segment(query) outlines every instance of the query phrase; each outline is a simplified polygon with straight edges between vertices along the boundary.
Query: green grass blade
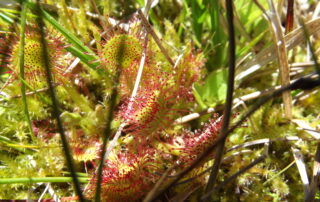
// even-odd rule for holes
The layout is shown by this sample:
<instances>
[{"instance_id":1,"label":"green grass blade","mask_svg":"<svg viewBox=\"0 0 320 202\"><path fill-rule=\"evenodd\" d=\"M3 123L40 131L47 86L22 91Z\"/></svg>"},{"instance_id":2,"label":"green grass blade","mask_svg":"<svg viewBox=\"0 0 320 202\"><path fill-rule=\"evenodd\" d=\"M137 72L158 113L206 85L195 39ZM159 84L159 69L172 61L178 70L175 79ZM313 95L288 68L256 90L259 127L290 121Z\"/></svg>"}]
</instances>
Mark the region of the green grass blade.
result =
<instances>
[{"instance_id":1,"label":"green grass blade","mask_svg":"<svg viewBox=\"0 0 320 202\"><path fill-rule=\"evenodd\" d=\"M189 15L188 9L188 5L186 1L183 1L182 6L181 17L180 22L182 23L179 23L178 34L181 38L181 36L184 30L185 25L184 24L185 21L187 16Z\"/></svg>"},{"instance_id":2,"label":"green grass blade","mask_svg":"<svg viewBox=\"0 0 320 202\"><path fill-rule=\"evenodd\" d=\"M20 13L19 11L14 9L8 8L0 8L1 13L3 13L10 18L14 20L14 19L18 18L17 17ZM28 13L27 15L29 15Z\"/></svg>"},{"instance_id":3,"label":"green grass blade","mask_svg":"<svg viewBox=\"0 0 320 202\"><path fill-rule=\"evenodd\" d=\"M48 22L58 30L74 45L81 50L82 50L89 53L94 54L94 52L89 48L84 45L80 39L79 39L66 29L62 26L47 12L42 9L41 8L42 15L47 22Z\"/></svg>"},{"instance_id":4,"label":"green grass blade","mask_svg":"<svg viewBox=\"0 0 320 202\"><path fill-rule=\"evenodd\" d=\"M99 64L99 62L91 62L93 61L97 61L98 59L93 57L93 56L83 53L82 51L75 47L71 46L71 47L64 48L73 55L79 58L83 63L96 70Z\"/></svg>"},{"instance_id":5,"label":"green grass blade","mask_svg":"<svg viewBox=\"0 0 320 202\"><path fill-rule=\"evenodd\" d=\"M88 173L76 172L77 176L82 177L87 177L90 175ZM68 176L69 174L70 176L70 172L65 171L61 173L63 173L63 174Z\"/></svg>"},{"instance_id":6,"label":"green grass blade","mask_svg":"<svg viewBox=\"0 0 320 202\"><path fill-rule=\"evenodd\" d=\"M24 178L0 178L0 184L20 184L39 183L51 183L49 182L56 183L68 183L72 182L72 177L32 177L30 178L26 177ZM90 178L84 177L80 177L78 178L80 183L88 183L89 179Z\"/></svg>"},{"instance_id":7,"label":"green grass blade","mask_svg":"<svg viewBox=\"0 0 320 202\"><path fill-rule=\"evenodd\" d=\"M96 55L94 51L93 51L88 47L83 44L83 42L67 29L65 28L47 12L45 10L41 9L41 13L44 19L49 23L65 37L74 47L70 48L70 47L66 48L66 50L71 52L74 56L79 57L80 60L91 68L95 70L99 64L98 62L91 63L90 61L98 61L99 58ZM28 1L28 6L34 10L36 7L35 3Z\"/></svg>"},{"instance_id":8,"label":"green grass blade","mask_svg":"<svg viewBox=\"0 0 320 202\"><path fill-rule=\"evenodd\" d=\"M22 148L17 146L13 146L13 145L17 145L19 144L15 142L4 136L0 136L0 143L2 143L7 146L20 152L27 153L27 154L31 154L35 151L34 150L27 148Z\"/></svg>"},{"instance_id":9,"label":"green grass blade","mask_svg":"<svg viewBox=\"0 0 320 202\"><path fill-rule=\"evenodd\" d=\"M75 49L73 48L67 48L71 53L80 58L80 60L86 64L90 67L94 69L99 65L96 63L90 63L90 61L98 60L98 58L92 50L83 44L81 40L79 39L66 29L57 22L50 14L43 10L41 10L43 15L44 19L52 25L66 37L69 41L71 43L80 51L75 51ZM85 54L88 53L90 54ZM81 52L82 50L82 54Z\"/></svg>"},{"instance_id":10,"label":"green grass blade","mask_svg":"<svg viewBox=\"0 0 320 202\"><path fill-rule=\"evenodd\" d=\"M201 42L201 40L203 29L203 24L201 23L199 23L198 19L200 18L204 11L201 7L203 7L203 4L199 5L197 1L192 0L187 2L190 4L191 10L192 16L191 14L192 20L192 24L195 36L196 36L196 40L199 42Z\"/></svg>"},{"instance_id":11,"label":"green grass blade","mask_svg":"<svg viewBox=\"0 0 320 202\"><path fill-rule=\"evenodd\" d=\"M57 22L50 14L43 10L41 10L43 15L44 19L52 25L59 31L63 34L65 38L69 40L69 42L75 46L79 51L75 51L75 48L67 48L68 52L69 51L76 56L80 58L80 60L90 67L94 69L99 65L96 63L90 63L90 61L94 61L99 59L98 58L92 50L83 44L81 40L79 39L66 29ZM88 53L90 54L85 54Z\"/></svg>"},{"instance_id":12,"label":"green grass blade","mask_svg":"<svg viewBox=\"0 0 320 202\"><path fill-rule=\"evenodd\" d=\"M295 160L293 161L287 166L279 172L263 183L264 186L268 183L272 181L274 179L279 176L291 167L296 161Z\"/></svg>"},{"instance_id":13,"label":"green grass blade","mask_svg":"<svg viewBox=\"0 0 320 202\"><path fill-rule=\"evenodd\" d=\"M226 57L225 48L226 48L225 44L227 43L227 39L225 34L220 23L220 19L221 15L220 13L221 5L221 1L211 0L209 2L209 10L211 21L211 33L213 34L212 41L212 47L214 47L215 53L214 61L213 62L211 58L210 64L214 67L220 67L224 65L222 64L225 64ZM209 69L212 71L214 68Z\"/></svg>"},{"instance_id":14,"label":"green grass blade","mask_svg":"<svg viewBox=\"0 0 320 202\"><path fill-rule=\"evenodd\" d=\"M239 51L238 57L239 56L240 56L244 55L254 47L257 43L261 41L261 39L265 36L266 32L267 31L265 31L261 33L256 37L246 46L245 46L240 50Z\"/></svg>"},{"instance_id":15,"label":"green grass blade","mask_svg":"<svg viewBox=\"0 0 320 202\"><path fill-rule=\"evenodd\" d=\"M27 7L25 3L22 4L21 19L20 39L19 50L19 58L20 72L20 76L23 80L24 78L24 50L25 36L26 16L27 11ZM29 112L28 107L26 95L26 88L24 82L21 82L21 90L22 100L24 107L24 112L25 116L28 126L30 132L30 136L33 142L36 140L32 129L31 121Z\"/></svg>"},{"instance_id":16,"label":"green grass blade","mask_svg":"<svg viewBox=\"0 0 320 202\"><path fill-rule=\"evenodd\" d=\"M0 12L0 18L6 22L10 24L11 24L15 21L14 20L2 12Z\"/></svg>"}]
</instances>

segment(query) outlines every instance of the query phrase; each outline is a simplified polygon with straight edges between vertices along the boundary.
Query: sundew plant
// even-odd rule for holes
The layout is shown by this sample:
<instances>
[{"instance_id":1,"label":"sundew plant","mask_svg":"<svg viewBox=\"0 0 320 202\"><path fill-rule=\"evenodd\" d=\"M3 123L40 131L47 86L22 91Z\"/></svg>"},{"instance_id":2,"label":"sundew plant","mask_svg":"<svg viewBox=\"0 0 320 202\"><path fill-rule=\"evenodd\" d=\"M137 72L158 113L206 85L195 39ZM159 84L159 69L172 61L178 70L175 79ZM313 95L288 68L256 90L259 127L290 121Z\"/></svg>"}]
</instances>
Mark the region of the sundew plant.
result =
<instances>
[{"instance_id":1,"label":"sundew plant","mask_svg":"<svg viewBox=\"0 0 320 202\"><path fill-rule=\"evenodd\" d=\"M320 149L320 121L319 92L320 2L309 0L259 0L159 0L102 1L98 0L18 0L0 2L0 199L9 199L61 201L279 201L312 201L318 198Z\"/></svg>"}]
</instances>

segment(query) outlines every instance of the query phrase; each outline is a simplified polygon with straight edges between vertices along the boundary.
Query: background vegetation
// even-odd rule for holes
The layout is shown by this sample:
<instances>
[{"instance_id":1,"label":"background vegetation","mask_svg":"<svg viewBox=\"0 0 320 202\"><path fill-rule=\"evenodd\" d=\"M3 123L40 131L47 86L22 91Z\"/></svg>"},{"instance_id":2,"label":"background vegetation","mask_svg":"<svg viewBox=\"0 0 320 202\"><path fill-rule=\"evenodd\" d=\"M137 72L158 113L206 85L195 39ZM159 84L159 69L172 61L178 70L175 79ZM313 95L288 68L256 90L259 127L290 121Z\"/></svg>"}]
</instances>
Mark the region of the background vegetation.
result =
<instances>
[{"instance_id":1,"label":"background vegetation","mask_svg":"<svg viewBox=\"0 0 320 202\"><path fill-rule=\"evenodd\" d=\"M162 201L204 200L221 201L308 201L318 195L318 168L316 162L320 159L319 134L320 121L319 86L320 22L320 2L315 0L295 1L292 8L289 1L253 0L220 1L216 0L154 0L149 12L144 11L151 26L141 20L138 10L146 7L143 0L102 1L98 0L44 0L39 3L31 0L0 4L0 51L1 56L0 97L0 199L50 198L56 200L82 200L81 193L87 198L99 200L95 193L98 176L107 176L108 167L99 169L101 156L112 144L115 134L121 128L114 151L131 150L138 151L135 158L141 159L138 140L130 141L131 134L148 134L141 139L156 138L151 147L160 153L170 153L170 158L161 156L159 162L152 162L146 167L140 166L139 161L125 161L115 154L110 154L114 162L121 162L112 174L119 171L121 180L109 182L107 177L100 179L102 200L150 200L157 197ZM152 92L147 101L141 95L136 103L144 103L142 108L133 104L138 120L121 111L129 104L138 68L132 70L130 64L136 56L129 51L131 46L121 47L121 39L140 46L139 59L147 49L147 65L154 68L145 72L152 79L165 82L144 81L149 79L143 77L139 92ZM194 149L187 142L189 133L203 135L207 128L214 131ZM231 120L221 134L222 120L217 126L212 122L226 115L228 105L232 104ZM148 33L148 48L134 40L122 36ZM164 140L167 136L177 142L176 136L182 137L183 146L179 149ZM139 177L138 182L120 175L131 170ZM197 158L201 158L201 151L208 156L198 167L192 167ZM226 101L227 90L234 86L232 103ZM230 31L230 12L233 14L234 37ZM112 60L106 53L115 54L116 64L104 63ZM195 158L186 159L184 150L192 151ZM155 112L153 97L160 106L161 113ZM229 134L226 130L238 123L242 123ZM174 176L179 176L181 185L173 184ZM162 174L165 178L161 186L156 183ZM215 164L213 159L220 155L221 163ZM179 175L188 169L195 168L185 176ZM235 62L235 76L229 70ZM113 188L108 183L120 183L119 187ZM189 97L184 95L184 87L189 89ZM211 166L219 170L210 175ZM216 175L211 186L206 183ZM233 6L232 12L227 8L231 1ZM235 39L236 45L233 49L231 38ZM281 88L290 85L283 94ZM186 82L177 75L184 74ZM53 78L49 79L50 65ZM238 122L249 113L244 122ZM137 171L131 165L139 164ZM236 61L231 57L234 50ZM138 186L135 181L144 185L148 186ZM122 73L117 70L122 65ZM164 50L158 44L159 40Z\"/></svg>"}]
</instances>

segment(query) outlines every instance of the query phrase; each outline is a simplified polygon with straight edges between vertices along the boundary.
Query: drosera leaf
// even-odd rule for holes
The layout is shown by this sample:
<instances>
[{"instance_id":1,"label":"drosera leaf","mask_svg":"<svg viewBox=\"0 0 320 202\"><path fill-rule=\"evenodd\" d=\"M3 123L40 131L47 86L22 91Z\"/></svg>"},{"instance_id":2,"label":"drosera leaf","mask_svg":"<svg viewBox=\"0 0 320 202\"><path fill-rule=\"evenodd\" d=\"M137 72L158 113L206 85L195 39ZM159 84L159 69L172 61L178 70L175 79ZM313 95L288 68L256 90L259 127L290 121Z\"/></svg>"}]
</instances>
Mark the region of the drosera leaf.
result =
<instances>
[{"instance_id":1,"label":"drosera leaf","mask_svg":"<svg viewBox=\"0 0 320 202\"><path fill-rule=\"evenodd\" d=\"M139 40L135 37L130 35L125 34L121 34L115 36L106 43L103 48L103 54L101 59L105 60L106 64L110 65L110 70L115 71L119 65L123 68L126 68L130 66L133 61L138 60L141 58L143 47ZM123 58L120 64L117 63L119 63L118 58L121 58L119 57Z\"/></svg>"},{"instance_id":2,"label":"drosera leaf","mask_svg":"<svg viewBox=\"0 0 320 202\"><path fill-rule=\"evenodd\" d=\"M226 69L221 69L223 70L219 70L211 72L205 80L205 84L201 85L199 83L195 83L193 86L193 93L196 99L196 100L202 109L210 107L214 107L218 104L224 103L226 95L228 70Z\"/></svg>"},{"instance_id":3,"label":"drosera leaf","mask_svg":"<svg viewBox=\"0 0 320 202\"><path fill-rule=\"evenodd\" d=\"M49 13L42 9L41 10L42 16L43 16L45 20L49 23L63 35L74 47L69 47L65 49L71 52L74 56L79 57L82 62L87 65L91 68L96 70L96 67L100 64L92 61L98 61L99 58L96 55L93 50L83 44L83 42L68 30L61 25L60 25L58 21L53 18ZM28 1L28 6L33 9L35 8L35 3Z\"/></svg>"}]
</instances>

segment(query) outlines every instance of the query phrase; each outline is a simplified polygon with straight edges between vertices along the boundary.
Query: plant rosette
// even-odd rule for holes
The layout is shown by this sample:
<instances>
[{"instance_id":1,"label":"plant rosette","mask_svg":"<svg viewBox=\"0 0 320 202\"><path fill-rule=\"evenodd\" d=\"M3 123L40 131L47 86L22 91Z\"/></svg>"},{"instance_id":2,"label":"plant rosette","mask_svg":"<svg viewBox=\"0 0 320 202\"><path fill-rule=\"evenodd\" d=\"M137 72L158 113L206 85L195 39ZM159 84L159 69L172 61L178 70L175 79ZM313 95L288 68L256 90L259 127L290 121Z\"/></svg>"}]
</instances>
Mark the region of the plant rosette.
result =
<instances>
[{"instance_id":1,"label":"plant rosette","mask_svg":"<svg viewBox=\"0 0 320 202\"><path fill-rule=\"evenodd\" d=\"M43 88L47 86L47 82L45 70L45 60L43 52L43 46L41 42L41 38L39 33L39 29L34 25L26 27L24 50L24 77L25 82L35 89L39 89ZM49 63L52 73L53 81L57 83L61 83L65 81L68 76L65 73L65 71L72 58L68 53L67 55L64 49L65 45L61 37L56 33L48 28L46 31L45 38L47 45ZM13 39L13 43L9 45L9 54L6 55L6 67L11 70L11 76L9 80L10 83L14 82L19 80L20 70L19 62L20 36L16 33ZM4 49L5 42L2 42L1 49Z\"/></svg>"}]
</instances>

